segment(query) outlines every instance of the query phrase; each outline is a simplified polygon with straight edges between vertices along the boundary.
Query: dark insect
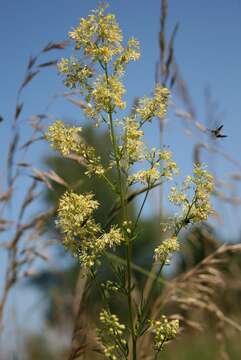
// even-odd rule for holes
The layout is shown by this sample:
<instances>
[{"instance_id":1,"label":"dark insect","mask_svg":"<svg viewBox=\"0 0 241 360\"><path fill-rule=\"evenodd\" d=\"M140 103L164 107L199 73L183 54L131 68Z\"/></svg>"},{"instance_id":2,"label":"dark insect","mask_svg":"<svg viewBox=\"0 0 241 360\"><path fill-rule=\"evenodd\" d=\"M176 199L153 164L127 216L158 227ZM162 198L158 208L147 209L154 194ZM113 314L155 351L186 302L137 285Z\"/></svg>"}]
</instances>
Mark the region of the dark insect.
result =
<instances>
[{"instance_id":1,"label":"dark insect","mask_svg":"<svg viewBox=\"0 0 241 360\"><path fill-rule=\"evenodd\" d=\"M222 125L214 129L210 130L212 135L217 138L225 138L228 136L223 134L222 135L221 131L224 125Z\"/></svg>"},{"instance_id":2,"label":"dark insect","mask_svg":"<svg viewBox=\"0 0 241 360\"><path fill-rule=\"evenodd\" d=\"M0 114L0 122L3 122L4 120L4 119Z\"/></svg>"}]
</instances>

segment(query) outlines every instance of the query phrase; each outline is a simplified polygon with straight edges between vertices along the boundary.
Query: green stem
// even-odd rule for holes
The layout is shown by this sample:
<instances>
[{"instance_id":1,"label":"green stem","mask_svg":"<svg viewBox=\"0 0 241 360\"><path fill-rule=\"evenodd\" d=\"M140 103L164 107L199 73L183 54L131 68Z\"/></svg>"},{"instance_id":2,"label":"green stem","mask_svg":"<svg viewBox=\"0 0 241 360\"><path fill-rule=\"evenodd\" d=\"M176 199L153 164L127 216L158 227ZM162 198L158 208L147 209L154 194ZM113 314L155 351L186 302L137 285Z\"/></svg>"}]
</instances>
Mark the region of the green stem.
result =
<instances>
[{"instance_id":1,"label":"green stem","mask_svg":"<svg viewBox=\"0 0 241 360\"><path fill-rule=\"evenodd\" d=\"M131 267L134 271L139 272L139 273L144 275L144 276L153 278L153 280L156 279L156 275L152 275L152 274L150 271L146 270L143 268L133 263L131 263ZM126 260L112 253L108 252L105 253L105 254L107 258L112 259L112 260L117 262L121 264L126 266ZM157 282L164 285L168 283L169 282L163 279L159 278L158 277Z\"/></svg>"},{"instance_id":2,"label":"green stem","mask_svg":"<svg viewBox=\"0 0 241 360\"><path fill-rule=\"evenodd\" d=\"M108 177L104 174L102 174L103 179L105 180L107 184L111 187L112 191L115 191L116 190L115 187Z\"/></svg>"},{"instance_id":3,"label":"green stem","mask_svg":"<svg viewBox=\"0 0 241 360\"><path fill-rule=\"evenodd\" d=\"M156 352L154 360L158 360L159 354L160 353Z\"/></svg>"},{"instance_id":4,"label":"green stem","mask_svg":"<svg viewBox=\"0 0 241 360\"><path fill-rule=\"evenodd\" d=\"M161 274L163 268L165 264L165 260L161 265L156 275L155 276L150 288L150 289L147 295L146 302L146 310L148 313L148 309L150 302L152 293L156 285ZM185 224L187 220L192 208L195 203L196 199L196 193L191 203L184 219L180 224L179 227L176 228L173 234L173 236L176 236L176 238Z\"/></svg>"},{"instance_id":5,"label":"green stem","mask_svg":"<svg viewBox=\"0 0 241 360\"><path fill-rule=\"evenodd\" d=\"M128 238L127 248L127 252L126 250L127 255L126 259L127 267L127 280L128 300L128 304L130 319L131 330L132 340L132 348L133 360L136 360L136 337L134 327L134 317L132 309L131 283L131 246L130 241Z\"/></svg>"},{"instance_id":6,"label":"green stem","mask_svg":"<svg viewBox=\"0 0 241 360\"><path fill-rule=\"evenodd\" d=\"M94 282L99 293L102 301L108 310L110 310L109 307L109 305L104 292L98 280L97 279L95 274L94 271L91 270L90 273L91 277Z\"/></svg>"},{"instance_id":7,"label":"green stem","mask_svg":"<svg viewBox=\"0 0 241 360\"><path fill-rule=\"evenodd\" d=\"M113 109L109 108L108 114L109 118L110 128L111 139L114 151L114 155L117 169L118 178L120 193L119 192L120 197L122 212L122 220L123 222L127 220L127 211L125 198L126 198L124 191L123 186L121 171L120 160L117 142L116 143L116 139L113 121ZM132 342L132 354L133 360L136 360L136 339L134 327L134 318L132 308L131 284L131 243L129 237L127 239L126 255L127 275L127 295L130 323ZM108 85L109 81L108 74L107 64L102 64L104 67L107 85Z\"/></svg>"},{"instance_id":8,"label":"green stem","mask_svg":"<svg viewBox=\"0 0 241 360\"><path fill-rule=\"evenodd\" d=\"M150 190L148 187L147 193L146 191L145 196L141 206L138 214L136 220L134 227L134 231L133 229L134 232L136 228L138 224L138 222L140 217L146 201Z\"/></svg>"}]
</instances>

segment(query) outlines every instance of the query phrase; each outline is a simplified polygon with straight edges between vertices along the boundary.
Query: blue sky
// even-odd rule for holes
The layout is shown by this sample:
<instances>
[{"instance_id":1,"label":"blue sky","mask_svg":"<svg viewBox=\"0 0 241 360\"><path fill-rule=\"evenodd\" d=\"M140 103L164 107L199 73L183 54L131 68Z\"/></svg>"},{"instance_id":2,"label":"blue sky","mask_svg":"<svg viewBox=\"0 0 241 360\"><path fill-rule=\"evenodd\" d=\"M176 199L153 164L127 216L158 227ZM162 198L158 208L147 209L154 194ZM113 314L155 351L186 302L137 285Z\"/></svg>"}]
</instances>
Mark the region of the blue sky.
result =
<instances>
[{"instance_id":1,"label":"blue sky","mask_svg":"<svg viewBox=\"0 0 241 360\"><path fill-rule=\"evenodd\" d=\"M241 2L237 0L224 1L216 0L195 1L191 0L169 0L168 35L177 21L180 25L175 44L176 58L191 93L200 121L205 124L204 88L209 86L223 116L224 128L229 137L217 143L218 148L239 160L241 151L240 141L241 121L241 33ZM0 126L1 159L0 164L2 168L7 142L10 136L10 127L18 87L24 76L25 67L30 54L34 55L51 40L58 41L66 39L68 30L77 25L80 17L88 15L91 9L95 8L99 2L92 0L53 0L49 1L21 0L0 0L1 10L0 33L1 55L0 78L1 82L0 99L0 114L6 119ZM160 0L111 0L109 10L115 13L124 33L125 39L134 36L141 42L141 61L130 65L126 80L128 95L127 100L131 100L136 96L149 95L153 89L155 65L159 55L158 40L160 9ZM50 98L64 90L61 80L54 68L44 70L42 75L36 78L23 94L25 105L20 124L23 137L27 137L29 131L26 125L26 119L29 115L44 112ZM164 137L166 143L173 150L175 159L185 175L191 171L192 149L194 141L185 135L183 122L169 114ZM238 236L240 232L240 209L218 203L223 222L221 233L227 240L231 240L228 235ZM205 158L219 178L227 180L230 173L240 173L240 168L236 167L217 155ZM76 122L83 122L83 118L78 109L57 99L48 111L55 116L72 119ZM48 151L48 146L35 146L30 159L37 164ZM148 131L147 140L153 146L159 142L158 127L154 125L154 131ZM41 60L45 61L50 58L58 58L65 54L61 52L53 52ZM177 97L173 94L174 102ZM221 225L216 223L217 229ZM241 189L239 184L239 195Z\"/></svg>"},{"instance_id":2,"label":"blue sky","mask_svg":"<svg viewBox=\"0 0 241 360\"><path fill-rule=\"evenodd\" d=\"M240 99L241 79L240 65L241 61L241 24L240 20L241 2L233 0L227 2L219 0L194 2L190 0L183 1L169 1L168 33L178 21L180 25L175 44L176 58L188 86L200 120L205 124L204 88L209 86L223 116L223 122L228 138L216 144L219 148L237 159L240 152L240 141L241 103ZM2 86L0 100L0 113L6 120L1 124L2 154L4 155L6 148L4 140L10 136L10 126L17 88L23 78L28 55L34 55L51 40L58 41L66 39L68 31L77 24L80 17L88 14L99 3L93 0L49 1L12 0L11 2L1 0L0 38L2 49L0 76ZM129 103L135 96L149 95L153 88L155 65L159 55L158 40L160 9L160 0L146 1L110 0L110 10L115 13L126 38L134 36L140 40L142 56L140 61L131 65L126 78ZM23 95L23 99L26 103L20 123L24 138L28 136L26 119L29 115L44 112L51 96L60 93L64 89L54 68L46 70L32 82ZM181 120L169 115L164 138L175 154L175 158L185 174L191 171L192 148L193 140L186 137ZM48 111L55 116L72 119L77 122L83 122L83 118L78 109L57 99ZM213 155L210 162L216 174L226 179L228 173L240 171L222 158ZM233 221L232 210L229 206L222 206L223 217L227 223L224 227L229 232L231 227L236 236L240 229L238 220ZM32 161L37 163L48 149L37 145L32 155ZM158 128L154 126L155 131L147 131L148 140L151 145L158 145ZM54 52L41 60L62 57L62 52Z\"/></svg>"}]
</instances>

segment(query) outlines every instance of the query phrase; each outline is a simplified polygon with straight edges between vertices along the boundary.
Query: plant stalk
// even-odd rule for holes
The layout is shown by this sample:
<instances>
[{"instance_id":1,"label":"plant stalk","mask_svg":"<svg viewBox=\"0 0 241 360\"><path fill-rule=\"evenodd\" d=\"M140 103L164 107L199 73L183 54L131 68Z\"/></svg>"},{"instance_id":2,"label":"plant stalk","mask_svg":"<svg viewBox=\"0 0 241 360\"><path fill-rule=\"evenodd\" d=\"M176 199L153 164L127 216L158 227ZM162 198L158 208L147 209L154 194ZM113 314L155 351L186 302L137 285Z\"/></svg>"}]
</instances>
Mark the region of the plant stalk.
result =
<instances>
[{"instance_id":1,"label":"plant stalk","mask_svg":"<svg viewBox=\"0 0 241 360\"><path fill-rule=\"evenodd\" d=\"M131 244L129 236L127 239L126 254L127 276L127 294L128 306L130 322L131 333L132 343L132 360L137 360L136 347L136 339L134 327L134 317L132 307L132 298L131 291L132 293L131 284ZM113 117L112 115L113 111L111 108L108 113L109 118L110 128L111 139L113 147L115 160L117 169L118 179L120 194L119 192L120 197L122 212L122 220L123 222L127 220L127 210L126 203L125 199L127 198L123 188L123 185L121 171L120 161L117 142L116 143L116 139L113 121ZM108 72L107 65L105 65L104 68L106 80L108 86Z\"/></svg>"}]
</instances>

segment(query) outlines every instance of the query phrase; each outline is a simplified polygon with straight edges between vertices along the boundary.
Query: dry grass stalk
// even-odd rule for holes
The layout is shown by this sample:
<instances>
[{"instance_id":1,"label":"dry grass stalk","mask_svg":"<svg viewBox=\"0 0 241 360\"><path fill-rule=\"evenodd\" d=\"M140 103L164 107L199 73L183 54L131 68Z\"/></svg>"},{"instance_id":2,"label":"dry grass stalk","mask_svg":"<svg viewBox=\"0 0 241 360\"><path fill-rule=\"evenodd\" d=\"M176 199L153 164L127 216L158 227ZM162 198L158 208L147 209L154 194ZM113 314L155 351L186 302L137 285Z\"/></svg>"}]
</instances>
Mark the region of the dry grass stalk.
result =
<instances>
[{"instance_id":1,"label":"dry grass stalk","mask_svg":"<svg viewBox=\"0 0 241 360\"><path fill-rule=\"evenodd\" d=\"M241 325L237 323L232 319L225 316L223 312L217 303L220 295L220 291L225 288L226 282L222 270L223 266L229 261L229 255L241 253L241 244L235 245L223 245L217 248L217 250L207 256L198 264L185 273L180 275L166 283L163 291L154 301L151 308L151 318L158 319L161 313L168 313L169 309L174 313L173 318L180 320L184 329L187 328L197 331L204 331L205 325L206 314L210 314L216 319L218 324L225 324L232 328L236 331L241 332ZM145 359L152 358L150 354L151 334L147 333L139 345L141 348L141 359ZM224 359L228 359L225 350L221 346L220 351ZM220 341L220 327L217 332L217 337ZM222 332L222 337L225 335Z\"/></svg>"},{"instance_id":2,"label":"dry grass stalk","mask_svg":"<svg viewBox=\"0 0 241 360\"><path fill-rule=\"evenodd\" d=\"M86 354L91 353L102 353L102 350L92 326L89 322L89 319L87 307L89 294L89 284L87 279L81 271L80 271L77 282L74 300L73 304L75 317L74 318L74 325L73 332L68 360L74 360L78 359L81 360L86 358Z\"/></svg>"},{"instance_id":3,"label":"dry grass stalk","mask_svg":"<svg viewBox=\"0 0 241 360\"><path fill-rule=\"evenodd\" d=\"M15 113L11 128L12 136L9 143L7 155L6 180L1 187L7 189L0 194L1 210L1 231L9 240L0 244L1 248L7 252L7 262L5 278L2 293L0 299L0 321L2 329L3 327L3 317L5 305L7 301L9 292L16 283L34 273L33 268L36 259L41 259L48 262L48 257L46 254L48 243L42 244L39 240L44 229L44 226L49 217L55 215L56 209L54 208L34 216L27 222L25 222L25 215L34 205L38 198L40 189L35 178L34 171L37 172L28 162L23 159L26 157L26 151L37 141L43 140L43 127L40 121L47 116L45 115L38 116L36 121L31 124L33 130L33 134L32 138L26 141L24 145L19 145L21 138L18 122L25 103L21 100L22 92L40 72L40 70L56 64L56 60L51 60L43 63L37 64L39 59L42 54L55 49L63 49L67 44L63 42L61 43L50 43L44 48L40 52L36 57L30 57L28 62L25 76L18 89L15 109ZM11 216L9 209L14 202L19 186L25 186L20 192L26 192L12 217L13 219L7 219ZM29 169L29 178L34 177L32 182L27 182L23 185L21 181L22 172L21 169ZM57 175L52 172L48 174L39 172L42 176L49 177L51 180L61 182L62 181ZM36 137L37 133L41 135ZM67 185L62 182L62 185Z\"/></svg>"}]
</instances>

